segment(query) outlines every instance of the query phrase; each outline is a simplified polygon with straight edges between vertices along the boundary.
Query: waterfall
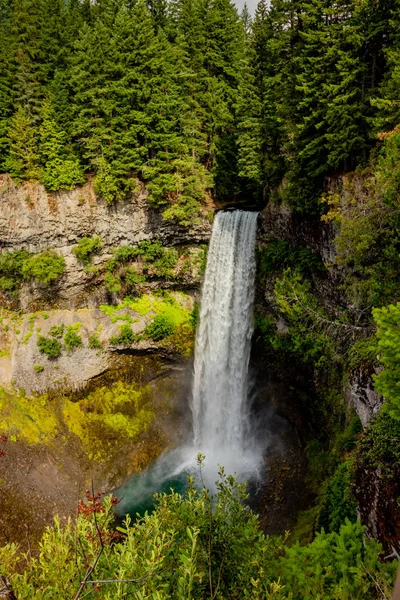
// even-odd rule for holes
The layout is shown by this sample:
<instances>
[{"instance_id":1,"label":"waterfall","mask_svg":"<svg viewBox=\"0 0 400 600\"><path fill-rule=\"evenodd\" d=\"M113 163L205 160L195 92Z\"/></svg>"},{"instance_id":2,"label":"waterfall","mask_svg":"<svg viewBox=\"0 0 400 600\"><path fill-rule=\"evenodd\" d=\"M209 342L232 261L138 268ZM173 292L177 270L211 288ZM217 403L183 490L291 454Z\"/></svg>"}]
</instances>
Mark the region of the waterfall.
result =
<instances>
[{"instance_id":1,"label":"waterfall","mask_svg":"<svg viewBox=\"0 0 400 600\"><path fill-rule=\"evenodd\" d=\"M209 250L201 301L200 320L196 337L194 371L191 404L193 416L194 448L206 455L206 464L211 462L211 470L216 472L217 464L223 465L230 474L235 471L243 475L251 473L258 463L257 452L252 447L248 400L248 372L253 324L254 283L255 279L255 244L258 213L239 211L219 212L215 218Z\"/></svg>"},{"instance_id":2,"label":"waterfall","mask_svg":"<svg viewBox=\"0 0 400 600\"><path fill-rule=\"evenodd\" d=\"M162 455L153 465L142 474L135 475L120 488L114 492L121 501L116 511L122 516L129 512L134 515L139 511L143 514L144 510L151 509L154 491L180 490L186 484L188 474L196 473L196 456L199 451L206 456L202 474L203 483L212 489L217 479L218 465L223 466L228 474L236 473L240 478L247 479L256 473L261 461L263 449L256 444L254 432L251 427L249 409L249 381L248 372L253 324L253 313L255 266L255 243L257 220L257 213L240 211L218 213L215 218L209 250L201 301L200 320L197 330L191 403L193 418L193 436L186 444Z\"/></svg>"}]
</instances>

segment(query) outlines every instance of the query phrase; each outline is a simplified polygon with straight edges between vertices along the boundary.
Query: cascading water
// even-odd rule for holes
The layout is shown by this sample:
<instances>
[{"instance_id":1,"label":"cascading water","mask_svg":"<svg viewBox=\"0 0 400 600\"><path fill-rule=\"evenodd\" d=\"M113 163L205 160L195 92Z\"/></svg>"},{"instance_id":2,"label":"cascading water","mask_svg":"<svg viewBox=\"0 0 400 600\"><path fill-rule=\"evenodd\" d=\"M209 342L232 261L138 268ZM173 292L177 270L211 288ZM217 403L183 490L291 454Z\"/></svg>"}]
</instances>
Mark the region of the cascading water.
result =
<instances>
[{"instance_id":1,"label":"cascading water","mask_svg":"<svg viewBox=\"0 0 400 600\"><path fill-rule=\"evenodd\" d=\"M142 475L134 477L114 493L122 500L117 509L118 514L133 513L147 509L151 506L153 492L160 490L167 491L172 487L179 489L184 486L188 473L195 473L197 452L206 455L203 472L203 481L212 488L217 477L218 465L222 465L229 474L237 473L243 480L256 473L262 456L262 450L256 443L250 427L248 370L253 329L253 312L255 269L255 244L258 212L238 211L218 212L215 219L209 250L201 303L200 318L196 339L194 370L191 400L193 419L193 435L186 445L164 455Z\"/></svg>"},{"instance_id":2,"label":"cascading water","mask_svg":"<svg viewBox=\"0 0 400 600\"><path fill-rule=\"evenodd\" d=\"M191 407L193 415L194 447L206 455L206 462L214 470L217 464L223 465L229 473L236 471L244 475L254 470L258 461L257 453L251 446L251 436L248 401L248 371L253 323L254 284L255 278L255 244L258 214L254 212L233 211L217 213L215 220L209 250L201 303L200 320L196 338L194 373Z\"/></svg>"}]
</instances>

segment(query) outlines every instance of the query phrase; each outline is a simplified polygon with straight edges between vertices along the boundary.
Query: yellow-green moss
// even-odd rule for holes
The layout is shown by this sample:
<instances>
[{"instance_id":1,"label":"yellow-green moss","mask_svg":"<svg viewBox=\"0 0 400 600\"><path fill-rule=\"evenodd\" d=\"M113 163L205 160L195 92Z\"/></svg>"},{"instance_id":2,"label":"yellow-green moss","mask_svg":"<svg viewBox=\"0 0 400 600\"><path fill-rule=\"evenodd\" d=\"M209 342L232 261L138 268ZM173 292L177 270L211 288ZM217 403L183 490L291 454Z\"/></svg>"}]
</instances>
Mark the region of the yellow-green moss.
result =
<instances>
[{"instance_id":1,"label":"yellow-green moss","mask_svg":"<svg viewBox=\"0 0 400 600\"><path fill-rule=\"evenodd\" d=\"M153 420L154 416L151 406L151 398L149 385L140 389L130 384L119 382L110 388L103 387L93 392L85 399L77 403L66 400L63 407L63 417L69 430L79 437L89 457L93 459L99 459L116 446L125 443L127 439L134 441L149 428Z\"/></svg>"},{"instance_id":2,"label":"yellow-green moss","mask_svg":"<svg viewBox=\"0 0 400 600\"><path fill-rule=\"evenodd\" d=\"M45 396L27 398L24 394L10 393L0 389L0 433L4 433L14 440L21 439L27 442L28 444L47 443L54 439L59 429L59 423L53 407L49 407Z\"/></svg>"}]
</instances>

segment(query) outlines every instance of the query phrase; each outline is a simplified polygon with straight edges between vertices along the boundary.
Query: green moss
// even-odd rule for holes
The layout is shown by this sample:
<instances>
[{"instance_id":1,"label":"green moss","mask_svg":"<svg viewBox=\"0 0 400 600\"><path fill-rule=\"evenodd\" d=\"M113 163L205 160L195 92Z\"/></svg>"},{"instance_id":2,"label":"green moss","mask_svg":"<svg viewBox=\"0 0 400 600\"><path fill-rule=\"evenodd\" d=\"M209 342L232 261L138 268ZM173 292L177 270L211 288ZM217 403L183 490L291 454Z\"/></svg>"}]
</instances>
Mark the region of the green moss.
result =
<instances>
[{"instance_id":1,"label":"green moss","mask_svg":"<svg viewBox=\"0 0 400 600\"><path fill-rule=\"evenodd\" d=\"M34 365L34 370L38 373L40 373L44 371L44 367L40 365Z\"/></svg>"},{"instance_id":2,"label":"green moss","mask_svg":"<svg viewBox=\"0 0 400 600\"><path fill-rule=\"evenodd\" d=\"M28 398L21 394L13 394L4 391L0 396L0 431L6 434L15 441L20 438L29 444L48 443L54 440L59 430L59 424L54 410L48 406L46 397L42 396Z\"/></svg>"},{"instance_id":3,"label":"green moss","mask_svg":"<svg viewBox=\"0 0 400 600\"><path fill-rule=\"evenodd\" d=\"M120 332L118 336L111 337L110 342L113 344L131 344L141 339L141 336L135 335L132 330L129 324L123 324L120 328Z\"/></svg>"},{"instance_id":4,"label":"green moss","mask_svg":"<svg viewBox=\"0 0 400 600\"><path fill-rule=\"evenodd\" d=\"M149 386L138 390L135 386L122 383L118 383L111 387L103 387L93 392L85 399L78 403L66 401L63 410L64 419L70 431L79 437L88 455L94 459L99 459L107 455L111 449L115 452L115 445L123 446L127 439L135 441L150 427L154 417L151 405L151 395Z\"/></svg>"},{"instance_id":5,"label":"green moss","mask_svg":"<svg viewBox=\"0 0 400 600\"><path fill-rule=\"evenodd\" d=\"M173 334L174 332L174 324L169 315L165 313L161 313L156 316L149 325L148 324L144 331L144 336L153 339L154 341L158 341Z\"/></svg>"},{"instance_id":6,"label":"green moss","mask_svg":"<svg viewBox=\"0 0 400 600\"><path fill-rule=\"evenodd\" d=\"M94 349L103 349L103 346L99 338L96 334L94 334L89 337L89 348Z\"/></svg>"}]
</instances>

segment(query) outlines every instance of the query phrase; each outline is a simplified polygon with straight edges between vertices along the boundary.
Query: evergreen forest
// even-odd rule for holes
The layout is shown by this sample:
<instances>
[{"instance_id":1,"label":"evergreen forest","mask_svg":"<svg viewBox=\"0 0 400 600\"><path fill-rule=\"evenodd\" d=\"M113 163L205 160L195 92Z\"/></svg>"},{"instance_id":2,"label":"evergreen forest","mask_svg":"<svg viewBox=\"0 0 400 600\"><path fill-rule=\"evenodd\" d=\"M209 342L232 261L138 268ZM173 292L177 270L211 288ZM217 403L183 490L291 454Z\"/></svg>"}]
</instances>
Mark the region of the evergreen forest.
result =
<instances>
[{"instance_id":1,"label":"evergreen forest","mask_svg":"<svg viewBox=\"0 0 400 600\"><path fill-rule=\"evenodd\" d=\"M68 189L94 174L95 190L109 203L124 199L143 180L151 191L150 202L163 210L166 216L187 224L210 194L222 202L238 198L266 198L277 195L287 199L297 211L320 214L320 200L324 179L367 164L379 144L379 134L392 130L399 122L398 94L399 6L395 0L380 2L274 0L270 5L262 0L251 17L246 7L240 15L230 0L154 0L148 1L90 0L0 0L0 168L18 181L39 179L49 191Z\"/></svg>"}]
</instances>

